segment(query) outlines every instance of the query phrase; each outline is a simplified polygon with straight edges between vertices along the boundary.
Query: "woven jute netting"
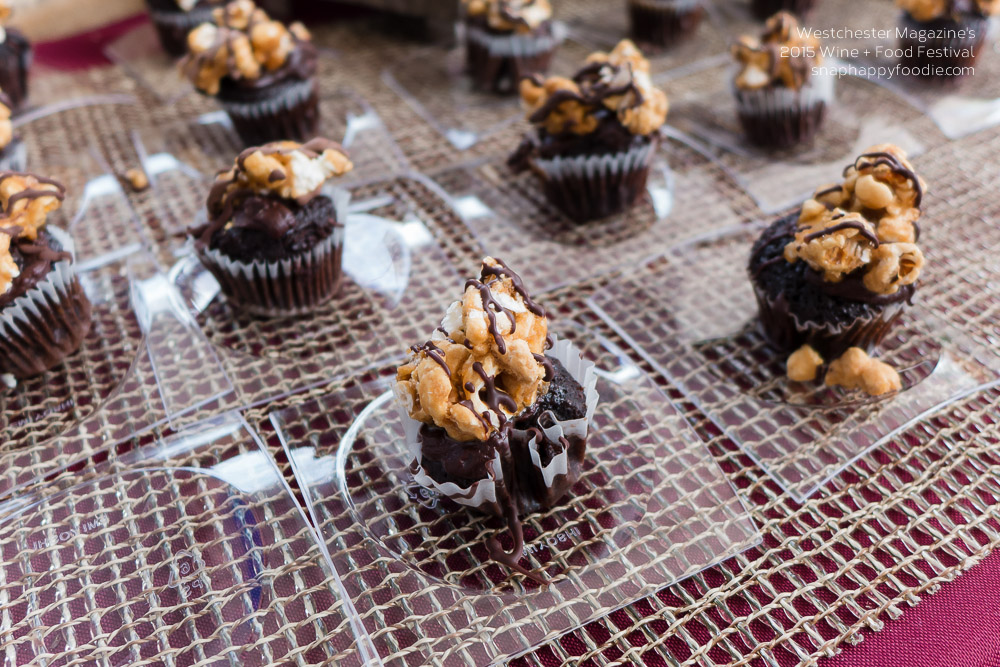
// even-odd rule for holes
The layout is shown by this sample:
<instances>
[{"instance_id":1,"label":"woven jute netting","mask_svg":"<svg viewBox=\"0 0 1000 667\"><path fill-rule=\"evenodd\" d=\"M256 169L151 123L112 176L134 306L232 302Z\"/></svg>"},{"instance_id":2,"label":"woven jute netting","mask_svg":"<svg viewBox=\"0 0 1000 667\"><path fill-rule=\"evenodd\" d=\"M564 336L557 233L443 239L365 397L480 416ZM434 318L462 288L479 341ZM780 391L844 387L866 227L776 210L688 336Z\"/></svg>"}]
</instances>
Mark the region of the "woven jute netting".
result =
<instances>
[{"instance_id":1,"label":"woven jute netting","mask_svg":"<svg viewBox=\"0 0 1000 667\"><path fill-rule=\"evenodd\" d=\"M978 562L1000 542L999 388L980 390L941 407L859 459L805 503L796 503L680 391L633 353L634 359L672 398L746 502L764 542L723 563L632 604L614 618L593 621L567 639L551 640L536 654L550 664L776 664L785 656L810 666L860 640ZM178 350L168 366L149 367L139 322L130 307L126 262L112 262L92 273L93 291L105 297L97 308L96 331L73 361L2 396L0 470L5 490L26 483L38 489L88 478L95 458L112 467L119 456L228 406L223 399L173 422L163 418L163 396L203 390L209 396L223 388L199 350ZM392 194L386 217L415 216L428 228L457 275L473 275L486 245L497 253L505 239L469 231L442 192L473 192L495 210L544 221L556 215L536 196L529 200L530 182L504 172L503 157L516 145L525 126L514 124L459 152L381 81L382 70L427 47L385 37L365 23L316 29L316 40L337 54L322 61L323 90L349 89L376 109L399 148L378 184L363 186L359 197ZM239 382L244 404L287 391L292 395L245 410L246 421L259 430L293 489L297 482L268 416L384 374L390 363L372 369L369 331L378 333L381 346L405 349L455 294L430 275L416 281L411 320L394 324L378 305L342 297L321 321L301 329L261 326L210 307L198 320L228 374ZM955 311L949 319L983 347L997 346L1000 268L993 253L1000 243L995 185L999 176L1000 129L994 128L951 142L920 111L893 98L877 110L921 140L925 150L912 161L929 184L924 226L929 263L938 253L961 278L961 288L935 290L935 307ZM72 73L40 72L33 93L38 104L96 93L132 94L136 102L86 106L30 124L27 139L32 164L58 163L71 178L75 154L92 149L117 174L139 165L132 141L216 110L210 101L191 94L168 106L115 67ZM728 154L721 164L681 144L670 141L665 149L672 168L701 187L679 192L671 224L624 249L613 264L629 272L642 260L711 229L752 223L766 217L731 177L738 158ZM173 263L177 240L171 234L194 209L190 182L166 198L162 191L128 192L126 207L110 206L77 232L86 248L117 248L136 242L148 244L164 271ZM569 282L542 297L557 315L581 323L626 350L627 344L587 306L587 298L625 275L620 268L592 278L572 265ZM426 658L428 645L390 627L401 617L375 600L363 621L389 664L412 664ZM279 628L263 628L253 641L283 645L277 654L305 664L339 657L320 637ZM274 590L272 604L336 610L331 581L292 574L293 590ZM598 0L557 4L569 22L601 14L606 5ZM131 424L162 424L110 450L105 446ZM332 544L357 544L356 529L347 522L332 522ZM301 545L302 534L274 538L299 541L290 558L301 569L320 555ZM287 339L298 341L278 354L254 348L254 341ZM180 648L168 648L145 663L181 660ZM156 379L184 378L181 388L158 388ZM211 465L212 449L187 465ZM169 339L145 343L169 350ZM212 490L183 487L180 492L208 493ZM697 75L679 82L697 88ZM375 565L371 577L389 576ZM171 616L158 619L168 633ZM216 518L198 516L209 527Z\"/></svg>"}]
</instances>

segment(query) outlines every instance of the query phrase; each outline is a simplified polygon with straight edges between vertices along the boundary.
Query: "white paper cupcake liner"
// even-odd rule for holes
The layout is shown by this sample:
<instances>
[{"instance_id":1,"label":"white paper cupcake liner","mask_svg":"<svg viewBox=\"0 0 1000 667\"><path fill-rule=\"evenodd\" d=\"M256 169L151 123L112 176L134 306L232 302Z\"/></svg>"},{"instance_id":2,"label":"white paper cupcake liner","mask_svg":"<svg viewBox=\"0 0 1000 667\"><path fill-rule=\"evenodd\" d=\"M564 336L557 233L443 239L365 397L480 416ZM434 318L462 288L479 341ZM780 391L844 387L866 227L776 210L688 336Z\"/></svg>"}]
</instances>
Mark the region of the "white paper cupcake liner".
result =
<instances>
[{"instance_id":1,"label":"white paper cupcake liner","mask_svg":"<svg viewBox=\"0 0 1000 667\"><path fill-rule=\"evenodd\" d=\"M658 149L659 141L654 139L643 144L615 154L547 158L537 158L532 161L533 169L542 175L545 192L549 201L571 219L579 223L607 217L624 211L640 198L645 189L650 167Z\"/></svg>"},{"instance_id":2,"label":"white paper cupcake liner","mask_svg":"<svg viewBox=\"0 0 1000 667\"><path fill-rule=\"evenodd\" d=\"M550 178L562 180L567 178L594 179L619 176L640 168L649 167L655 152L656 144L655 142L631 148L624 152L606 155L577 156L535 160L535 164Z\"/></svg>"},{"instance_id":3,"label":"white paper cupcake liner","mask_svg":"<svg viewBox=\"0 0 1000 667\"><path fill-rule=\"evenodd\" d=\"M220 103L232 121L237 132L245 143L252 144L278 140L306 141L315 137L319 118L317 82L314 78L302 81L293 81L276 84L267 97L252 101L236 101L219 98Z\"/></svg>"},{"instance_id":4,"label":"white paper cupcake liner","mask_svg":"<svg viewBox=\"0 0 1000 667\"><path fill-rule=\"evenodd\" d=\"M554 346L545 354L548 358L558 360L572 377L583 387L586 400L586 417L570 420L559 420L552 411L545 411L538 416L537 420L545 437L552 442L560 442L560 438L585 438L589 430L599 399L599 394L596 388L597 377L594 363L582 357L579 350L570 340L559 340L557 336L553 335ZM566 448L546 465L542 465L538 448L539 444L536 436L532 436L527 445L532 465L540 474L547 488L552 488L559 476L569 474L569 452ZM542 422L550 425L541 428ZM526 435L526 431L515 431Z\"/></svg>"},{"instance_id":5,"label":"white paper cupcake liner","mask_svg":"<svg viewBox=\"0 0 1000 667\"><path fill-rule=\"evenodd\" d=\"M213 273L227 297L252 314L267 316L290 316L307 314L334 295L339 282L342 269L341 260L350 193L344 189L329 187L322 192L333 199L338 224L329 236L306 253L276 261L255 260L248 262L231 258L216 249L204 248L197 250L201 262Z\"/></svg>"},{"instance_id":6,"label":"white paper cupcake liner","mask_svg":"<svg viewBox=\"0 0 1000 667\"><path fill-rule=\"evenodd\" d=\"M476 26L465 26L465 39L475 43L488 51L490 55L496 57L529 58L554 50L564 41L567 35L567 28L561 22L552 22L552 35L545 35L513 33L508 35L500 35L492 34Z\"/></svg>"},{"instance_id":7,"label":"white paper cupcake liner","mask_svg":"<svg viewBox=\"0 0 1000 667\"><path fill-rule=\"evenodd\" d=\"M76 309L65 307L77 299L85 297L77 279L73 259L56 262L43 280L0 311L0 345L13 351L2 356L28 355L34 352L39 356L46 355L55 360L71 354L77 347L89 328L89 324L81 330L78 318L67 319ZM53 226L48 226L44 229L61 245L63 250L75 258L75 245L71 235ZM46 341L44 332L55 327L59 327L78 336ZM22 366L22 371L31 367L33 360L27 360ZM23 377L32 373L12 371L16 376ZM46 367L55 363L46 363ZM35 368L39 372L45 369Z\"/></svg>"},{"instance_id":8,"label":"white paper cupcake liner","mask_svg":"<svg viewBox=\"0 0 1000 667\"><path fill-rule=\"evenodd\" d=\"M756 116L774 116L779 117L789 111L812 108L821 103L831 104L835 97L835 76L831 73L826 72L819 74L813 74L799 90L782 87L770 87L754 90L746 90L734 88L735 96L740 113Z\"/></svg>"}]
</instances>

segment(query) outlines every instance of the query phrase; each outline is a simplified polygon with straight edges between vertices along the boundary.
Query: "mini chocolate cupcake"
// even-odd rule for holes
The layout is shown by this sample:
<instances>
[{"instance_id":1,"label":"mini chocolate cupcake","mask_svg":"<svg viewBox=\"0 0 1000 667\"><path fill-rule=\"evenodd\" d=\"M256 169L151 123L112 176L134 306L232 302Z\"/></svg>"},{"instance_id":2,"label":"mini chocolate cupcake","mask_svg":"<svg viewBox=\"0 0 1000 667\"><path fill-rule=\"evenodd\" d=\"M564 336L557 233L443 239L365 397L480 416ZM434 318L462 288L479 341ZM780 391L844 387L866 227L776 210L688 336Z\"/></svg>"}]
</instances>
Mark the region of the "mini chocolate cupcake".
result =
<instances>
[{"instance_id":1,"label":"mini chocolate cupcake","mask_svg":"<svg viewBox=\"0 0 1000 667\"><path fill-rule=\"evenodd\" d=\"M587 432L597 401L593 368L568 341L555 341L549 337L546 310L531 299L517 274L497 259L485 258L479 280L468 280L463 299L452 304L437 331L426 344L411 347L412 355L398 370L394 393L402 413L407 442L413 456L410 470L417 483L458 503L504 517L514 537L514 549L506 553L495 538L489 540L490 557L530 576L518 564L523 544L519 514L555 506L577 479L585 456Z\"/></svg>"},{"instance_id":2,"label":"mini chocolate cupcake","mask_svg":"<svg viewBox=\"0 0 1000 667\"><path fill-rule=\"evenodd\" d=\"M764 20L776 13L780 11L786 11L802 17L817 5L817 0L753 0L752 6L754 15L760 20Z\"/></svg>"},{"instance_id":3,"label":"mini chocolate cupcake","mask_svg":"<svg viewBox=\"0 0 1000 667\"><path fill-rule=\"evenodd\" d=\"M760 321L764 335L773 346L788 353L807 344L824 359L834 359L853 346L869 352L878 345L911 302L925 258L916 243L924 185L899 148L889 144L871 147L846 169L844 183L820 188L798 211L775 222L755 242L749 263L749 272L759 306Z\"/></svg>"},{"instance_id":4,"label":"mini chocolate cupcake","mask_svg":"<svg viewBox=\"0 0 1000 667\"><path fill-rule=\"evenodd\" d=\"M352 165L339 144L323 139L314 139L307 143L277 142L247 149L236 159L234 167L218 176L207 201L208 222L191 230L196 251L203 264L218 280L223 292L231 302L251 313L263 316L296 315L308 313L334 295L340 283L346 194L335 190L329 180L351 171Z\"/></svg>"},{"instance_id":5,"label":"mini chocolate cupcake","mask_svg":"<svg viewBox=\"0 0 1000 667\"><path fill-rule=\"evenodd\" d=\"M7 2L0 2L0 88L8 97L10 111L17 112L22 108L28 97L28 75L33 59L33 50L31 44L25 35L18 30L7 25L7 21L11 14L11 10Z\"/></svg>"},{"instance_id":6,"label":"mini chocolate cupcake","mask_svg":"<svg viewBox=\"0 0 1000 667\"><path fill-rule=\"evenodd\" d=\"M316 135L319 121L318 86L316 76L318 53L305 27L299 22L288 27L271 19L250 0L236 0L212 11L215 23L203 23L188 35L188 54L181 62L181 69L201 93L217 98L229 116L242 141L249 146L283 140L305 141Z\"/></svg>"},{"instance_id":7,"label":"mini chocolate cupcake","mask_svg":"<svg viewBox=\"0 0 1000 667\"><path fill-rule=\"evenodd\" d=\"M1000 11L1000 4L993 0L897 0L897 4L903 11L899 31L902 54L899 63L906 68L905 74L917 77L942 80L953 79L971 73L977 57L985 41L990 16Z\"/></svg>"},{"instance_id":8,"label":"mini chocolate cupcake","mask_svg":"<svg viewBox=\"0 0 1000 667\"><path fill-rule=\"evenodd\" d=\"M212 21L212 9L222 4L225 0L146 0L150 19L157 32L162 47L170 56L177 57L183 56L187 50L187 35L200 24Z\"/></svg>"},{"instance_id":9,"label":"mini chocolate cupcake","mask_svg":"<svg viewBox=\"0 0 1000 667\"><path fill-rule=\"evenodd\" d=\"M3 207L0 222L0 374L9 374L21 379L40 374L60 364L79 349L90 328L92 307L76 276L73 264L73 241L65 231L46 225L48 215L59 208L65 195L63 186L51 180L29 174L6 171L0 173L0 203Z\"/></svg>"},{"instance_id":10,"label":"mini chocolate cupcake","mask_svg":"<svg viewBox=\"0 0 1000 667\"><path fill-rule=\"evenodd\" d=\"M562 40L558 27L552 20L552 10L549 0L462 0L464 20L467 69L476 89L508 95L516 91L518 82L524 77L536 73L545 73L548 69L554 53Z\"/></svg>"},{"instance_id":11,"label":"mini chocolate cupcake","mask_svg":"<svg viewBox=\"0 0 1000 667\"><path fill-rule=\"evenodd\" d=\"M797 21L791 14L782 11L768 19L764 33L760 39L744 36L733 47L732 52L740 67L734 81L734 90L739 118L749 142L762 147L778 149L787 148L812 140L825 120L828 106L834 100L835 78L828 73L817 73L813 70L822 63L818 40L802 32Z\"/></svg>"},{"instance_id":12,"label":"mini chocolate cupcake","mask_svg":"<svg viewBox=\"0 0 1000 667\"><path fill-rule=\"evenodd\" d=\"M590 55L585 65L572 78L535 76L521 81L521 97L529 109L528 119L535 127L508 161L515 171L530 169L538 177L549 201L573 221L582 222L603 218L624 211L636 202L645 190L650 168L660 144L660 129L666 119L668 104L666 94L652 85L649 76L649 63L631 41L624 40L609 53L598 52Z\"/></svg>"},{"instance_id":13,"label":"mini chocolate cupcake","mask_svg":"<svg viewBox=\"0 0 1000 667\"><path fill-rule=\"evenodd\" d=\"M630 33L632 38L646 47L669 47L694 34L702 21L705 13L703 0L628 0L628 7L630 23Z\"/></svg>"},{"instance_id":14,"label":"mini chocolate cupcake","mask_svg":"<svg viewBox=\"0 0 1000 667\"><path fill-rule=\"evenodd\" d=\"M26 146L22 140L13 135L13 126L11 120L11 107L8 96L0 91L0 172L14 171L19 172L25 169L27 158Z\"/></svg>"}]
</instances>

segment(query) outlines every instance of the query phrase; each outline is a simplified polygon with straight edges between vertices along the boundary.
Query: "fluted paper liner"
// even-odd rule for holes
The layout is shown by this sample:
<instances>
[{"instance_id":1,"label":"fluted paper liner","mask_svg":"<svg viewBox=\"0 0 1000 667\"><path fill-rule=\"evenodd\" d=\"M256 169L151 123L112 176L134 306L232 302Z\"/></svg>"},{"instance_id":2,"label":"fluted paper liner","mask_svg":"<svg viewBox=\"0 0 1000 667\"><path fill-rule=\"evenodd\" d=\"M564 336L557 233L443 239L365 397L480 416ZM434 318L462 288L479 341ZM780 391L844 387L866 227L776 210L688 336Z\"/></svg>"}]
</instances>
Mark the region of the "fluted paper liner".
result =
<instances>
[{"instance_id":1,"label":"fluted paper liner","mask_svg":"<svg viewBox=\"0 0 1000 667\"><path fill-rule=\"evenodd\" d=\"M11 354L3 353L5 358L24 358L17 368L5 368L3 372L9 372L18 377L28 377L42 372L60 363L62 359L76 351L89 329L90 306L76 276L73 259L56 262L42 281L0 311L0 341L4 348L19 346ZM75 257L75 245L71 236L55 226L46 226L45 230L61 245L64 251ZM70 336L65 339L52 340L43 332L55 325L62 327ZM81 300L85 303L82 316L75 306Z\"/></svg>"},{"instance_id":2,"label":"fluted paper liner","mask_svg":"<svg viewBox=\"0 0 1000 667\"><path fill-rule=\"evenodd\" d=\"M239 306L254 314L266 316L282 316L306 314L332 297L338 288L342 272L341 261L350 192L329 185L322 194L333 198L337 225L329 236L306 253L275 261L255 260L248 262L230 258L218 250L206 247L196 250L200 260L219 282L223 293Z\"/></svg>"},{"instance_id":3,"label":"fluted paper liner","mask_svg":"<svg viewBox=\"0 0 1000 667\"><path fill-rule=\"evenodd\" d=\"M567 33L565 26L559 22L552 22L552 35L519 34L499 35L491 34L479 28L467 26L465 28L466 39L473 42L487 50L492 57L529 58L553 50L563 42Z\"/></svg>"},{"instance_id":4,"label":"fluted paper liner","mask_svg":"<svg viewBox=\"0 0 1000 667\"><path fill-rule=\"evenodd\" d=\"M533 159L533 165L545 175L544 182L545 193L550 202L575 221L580 222L603 218L625 210L637 200L645 189L651 164L659 145L659 140L654 137L648 143L614 154Z\"/></svg>"},{"instance_id":5,"label":"fluted paper liner","mask_svg":"<svg viewBox=\"0 0 1000 667\"><path fill-rule=\"evenodd\" d=\"M539 426L547 439L557 443L561 437L586 438L599 398L596 388L597 377L594 363L583 358L574 344L568 340L560 340L553 334L554 345L545 355L550 358L557 359L584 389L586 401L586 417L570 420L560 420L550 411L543 412L538 417ZM528 442L528 448L533 466L542 474L546 488L552 488L557 477L569 473L568 460L569 453L566 448L551 460L548 465L542 467L537 438L533 436ZM543 420L550 426L540 427Z\"/></svg>"},{"instance_id":6,"label":"fluted paper liner","mask_svg":"<svg viewBox=\"0 0 1000 667\"><path fill-rule=\"evenodd\" d=\"M273 97L247 102L231 101L219 98L221 104L228 115L241 139L247 144L254 145L280 140L308 141L316 136L319 118L318 85L316 79L276 84Z\"/></svg>"}]
</instances>

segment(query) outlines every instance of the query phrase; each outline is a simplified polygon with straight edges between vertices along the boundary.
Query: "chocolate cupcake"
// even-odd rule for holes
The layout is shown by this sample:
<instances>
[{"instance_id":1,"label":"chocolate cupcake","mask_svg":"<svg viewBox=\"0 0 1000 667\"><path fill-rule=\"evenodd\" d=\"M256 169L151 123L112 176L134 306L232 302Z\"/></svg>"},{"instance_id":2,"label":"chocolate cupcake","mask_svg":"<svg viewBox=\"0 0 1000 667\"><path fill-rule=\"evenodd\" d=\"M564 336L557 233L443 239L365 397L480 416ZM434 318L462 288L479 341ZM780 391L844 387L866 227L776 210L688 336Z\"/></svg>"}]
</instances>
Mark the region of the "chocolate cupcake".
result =
<instances>
[{"instance_id":1,"label":"chocolate cupcake","mask_svg":"<svg viewBox=\"0 0 1000 667\"><path fill-rule=\"evenodd\" d=\"M813 139L826 117L828 105L833 102L835 91L835 77L828 73L815 73L814 69L822 63L818 40L802 32L797 21L791 14L781 12L768 19L764 33L760 39L744 36L733 47L732 52L740 67L734 81L734 91L739 119L749 142L762 147L777 149L788 148Z\"/></svg>"},{"instance_id":2,"label":"chocolate cupcake","mask_svg":"<svg viewBox=\"0 0 1000 667\"><path fill-rule=\"evenodd\" d=\"M994 0L897 0L897 4L903 11L898 32L902 54L899 63L906 68L905 73L911 76L941 80L954 79L971 73L977 57L985 41L990 16L1000 11L1000 5Z\"/></svg>"},{"instance_id":3,"label":"chocolate cupcake","mask_svg":"<svg viewBox=\"0 0 1000 667\"><path fill-rule=\"evenodd\" d=\"M157 32L162 47L170 56L179 57L186 53L188 34L199 25L212 21L212 9L222 4L225 0L146 0L150 19Z\"/></svg>"},{"instance_id":4,"label":"chocolate cupcake","mask_svg":"<svg viewBox=\"0 0 1000 667\"><path fill-rule=\"evenodd\" d=\"M524 77L536 73L545 73L548 69L554 53L562 40L558 27L552 20L552 10L549 0L462 0L467 68L475 89L509 95L516 91L518 82Z\"/></svg>"},{"instance_id":5,"label":"chocolate cupcake","mask_svg":"<svg viewBox=\"0 0 1000 667\"><path fill-rule=\"evenodd\" d=\"M437 331L427 343L411 347L411 357L398 368L394 393L400 408L413 461L410 468L415 482L458 503L505 518L514 538L514 549L506 553L494 537L488 544L492 558L531 576L518 565L523 543L519 514L555 506L577 479L585 456L587 431L597 400L593 368L569 342L550 339L546 311L530 297L517 274L497 259L485 258L479 280L468 280L462 300L452 304Z\"/></svg>"},{"instance_id":6,"label":"chocolate cupcake","mask_svg":"<svg viewBox=\"0 0 1000 667\"><path fill-rule=\"evenodd\" d=\"M17 172L23 171L26 167L27 155L26 146L22 140L14 136L11 118L11 106L9 97L0 91L0 172L12 171Z\"/></svg>"},{"instance_id":7,"label":"chocolate cupcake","mask_svg":"<svg viewBox=\"0 0 1000 667\"><path fill-rule=\"evenodd\" d=\"M630 31L632 38L644 46L664 48L669 47L694 34L702 21L705 13L703 0L628 0Z\"/></svg>"},{"instance_id":8,"label":"chocolate cupcake","mask_svg":"<svg viewBox=\"0 0 1000 667\"><path fill-rule=\"evenodd\" d=\"M0 222L0 374L9 374L20 379L40 374L58 365L78 350L91 326L91 305L76 276L73 264L73 241L65 231L46 225L48 215L59 208L65 195L63 186L51 180L29 174L7 171L0 173L0 203L3 207Z\"/></svg>"},{"instance_id":9,"label":"chocolate cupcake","mask_svg":"<svg viewBox=\"0 0 1000 667\"><path fill-rule=\"evenodd\" d=\"M8 96L11 111L16 112L23 108L28 96L28 75L33 59L33 50L31 44L25 35L18 30L7 25L11 10L7 2L0 2L0 89Z\"/></svg>"},{"instance_id":10,"label":"chocolate cupcake","mask_svg":"<svg viewBox=\"0 0 1000 667\"><path fill-rule=\"evenodd\" d=\"M218 176L207 200L208 223L192 228L195 250L204 265L218 280L223 292L231 302L253 314L264 316L298 315L310 312L335 294L340 283L346 194L333 189L330 179L351 171L352 165L339 144L323 139L315 139L306 143L278 142L247 149L236 159L234 167Z\"/></svg>"},{"instance_id":11,"label":"chocolate cupcake","mask_svg":"<svg viewBox=\"0 0 1000 667\"><path fill-rule=\"evenodd\" d=\"M764 20L776 13L780 11L786 11L802 17L817 5L817 0L753 0L752 5L754 15L760 20Z\"/></svg>"},{"instance_id":12,"label":"chocolate cupcake","mask_svg":"<svg viewBox=\"0 0 1000 667\"><path fill-rule=\"evenodd\" d=\"M215 23L203 23L188 35L188 54L181 62L181 69L201 93L217 98L229 116L242 141L249 146L283 140L305 141L316 135L319 123L318 84L316 78L318 54L308 32L300 22L287 27L271 19L250 0L236 0L212 11Z\"/></svg>"},{"instance_id":13,"label":"chocolate cupcake","mask_svg":"<svg viewBox=\"0 0 1000 667\"><path fill-rule=\"evenodd\" d=\"M638 200L645 190L650 168L660 144L660 129L666 118L668 107L666 95L652 85L649 76L649 63L631 41L624 40L609 53L598 52L590 55L585 65L571 78L534 76L521 81L521 97L529 109L528 119L535 127L508 161L515 171L530 169L538 178L549 201L573 221L582 222L603 218L624 211Z\"/></svg>"},{"instance_id":14,"label":"chocolate cupcake","mask_svg":"<svg viewBox=\"0 0 1000 667\"><path fill-rule=\"evenodd\" d=\"M899 148L889 144L871 147L846 169L844 182L821 188L798 211L775 222L754 243L748 269L758 303L762 332L773 346L787 353L808 344L823 359L837 358L852 346L870 352L880 343L911 302L925 258L916 243L924 185Z\"/></svg>"}]
</instances>

